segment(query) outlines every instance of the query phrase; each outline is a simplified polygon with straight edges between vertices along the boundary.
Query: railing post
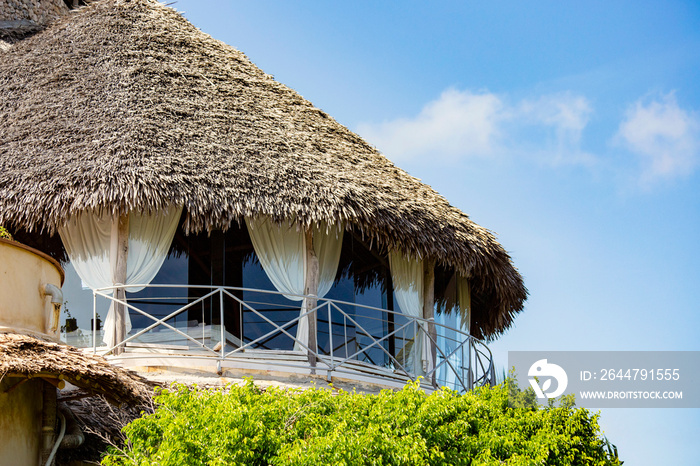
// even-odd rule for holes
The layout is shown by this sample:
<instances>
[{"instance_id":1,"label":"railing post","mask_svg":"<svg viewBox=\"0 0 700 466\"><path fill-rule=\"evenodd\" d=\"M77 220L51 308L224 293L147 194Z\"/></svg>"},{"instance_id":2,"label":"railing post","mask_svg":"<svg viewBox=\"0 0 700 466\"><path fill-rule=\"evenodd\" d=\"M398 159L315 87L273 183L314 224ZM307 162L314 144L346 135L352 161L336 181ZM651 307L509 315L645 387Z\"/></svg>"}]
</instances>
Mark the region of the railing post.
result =
<instances>
[{"instance_id":1,"label":"railing post","mask_svg":"<svg viewBox=\"0 0 700 466\"><path fill-rule=\"evenodd\" d=\"M468 387L471 391L474 387L474 380L472 368L473 364L472 363L472 347L473 343L471 335L469 336L468 349Z\"/></svg>"},{"instance_id":2,"label":"railing post","mask_svg":"<svg viewBox=\"0 0 700 466\"><path fill-rule=\"evenodd\" d=\"M468 390L468 379L467 382L467 387L464 386L465 376L465 372L464 367L465 369L464 354L464 344L462 344L460 348L460 372L459 376L462 381L462 388L466 390Z\"/></svg>"},{"instance_id":3,"label":"railing post","mask_svg":"<svg viewBox=\"0 0 700 466\"><path fill-rule=\"evenodd\" d=\"M347 358L349 354L353 354L349 353L348 346L347 323L347 317L344 313L343 315L343 327L344 343L343 347L345 352L344 358ZM355 348L353 348L352 351L353 353L355 352ZM357 345L357 341L356 339L356 343Z\"/></svg>"},{"instance_id":4,"label":"railing post","mask_svg":"<svg viewBox=\"0 0 700 466\"><path fill-rule=\"evenodd\" d=\"M96 354L96 346L97 348L96 340L97 336L96 335L96 328L97 324L96 317L96 308L97 298L96 291L93 290L93 315L92 336L93 350L93 354Z\"/></svg>"},{"instance_id":5,"label":"railing post","mask_svg":"<svg viewBox=\"0 0 700 466\"><path fill-rule=\"evenodd\" d=\"M422 368L421 354L416 351L416 347L417 343L422 336L420 334L421 328L422 328L417 319L413 318L412 317L414 330L413 344L414 346L411 351L413 353L412 362L412 369L414 373L414 376L416 379L421 375L420 372ZM418 358L418 363L416 362L416 358Z\"/></svg>"},{"instance_id":6,"label":"railing post","mask_svg":"<svg viewBox=\"0 0 700 466\"><path fill-rule=\"evenodd\" d=\"M333 340L332 317L331 306L330 302L327 303L328 315L329 337L330 355L331 365L333 366L334 362L333 361L333 351L334 347Z\"/></svg>"},{"instance_id":7,"label":"railing post","mask_svg":"<svg viewBox=\"0 0 700 466\"><path fill-rule=\"evenodd\" d=\"M402 348L401 352L402 356L402 360L401 362L403 367L405 368L406 366L406 330L407 326L402 329Z\"/></svg>"},{"instance_id":8,"label":"railing post","mask_svg":"<svg viewBox=\"0 0 700 466\"><path fill-rule=\"evenodd\" d=\"M220 336L221 340L220 359L218 366L218 372L221 373L221 364L225 356L225 348L226 344L225 335L224 319L223 292L220 286L218 289L220 305Z\"/></svg>"},{"instance_id":9,"label":"railing post","mask_svg":"<svg viewBox=\"0 0 700 466\"><path fill-rule=\"evenodd\" d=\"M436 365L436 359L437 351L434 342L438 341L434 319L434 295L435 273L435 260L423 260L424 270L424 280L423 291L424 295L423 312L423 318L428 322L424 329L427 334L424 339L424 343L430 346L428 355L430 359L427 363L426 373L429 373ZM429 382L437 389L436 376L434 372Z\"/></svg>"}]
</instances>

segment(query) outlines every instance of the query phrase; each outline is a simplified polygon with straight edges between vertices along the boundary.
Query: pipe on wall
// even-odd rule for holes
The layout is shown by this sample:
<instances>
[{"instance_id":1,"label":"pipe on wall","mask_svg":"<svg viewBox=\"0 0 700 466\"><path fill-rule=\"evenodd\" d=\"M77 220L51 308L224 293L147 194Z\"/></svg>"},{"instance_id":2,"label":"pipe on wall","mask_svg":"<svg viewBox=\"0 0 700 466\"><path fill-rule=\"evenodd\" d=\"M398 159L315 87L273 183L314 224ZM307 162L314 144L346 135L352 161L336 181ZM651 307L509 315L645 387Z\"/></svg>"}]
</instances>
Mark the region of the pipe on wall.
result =
<instances>
[{"instance_id":1,"label":"pipe on wall","mask_svg":"<svg viewBox=\"0 0 700 466\"><path fill-rule=\"evenodd\" d=\"M41 430L42 438L42 446L41 465L45 464L49 457L52 448L53 450L56 425L57 401L57 389L50 383L42 381L43 385L42 398L42 426Z\"/></svg>"},{"instance_id":2,"label":"pipe on wall","mask_svg":"<svg viewBox=\"0 0 700 466\"><path fill-rule=\"evenodd\" d=\"M45 296L50 296L53 307L53 311L52 322L49 323L48 328L51 333L55 333L58 329L60 322L60 312L61 306L63 302L63 294L61 289L57 286L50 283L48 283L43 286L42 290Z\"/></svg>"},{"instance_id":3,"label":"pipe on wall","mask_svg":"<svg viewBox=\"0 0 700 466\"><path fill-rule=\"evenodd\" d=\"M51 296L51 304L63 304L63 294L61 289L57 286L50 283L48 283L43 286L44 296Z\"/></svg>"},{"instance_id":4,"label":"pipe on wall","mask_svg":"<svg viewBox=\"0 0 700 466\"><path fill-rule=\"evenodd\" d=\"M59 413L61 413L65 419L66 425L66 432L62 440L59 448L64 449L72 449L80 446L85 442L85 437L75 416L71 409L64 405L60 405L58 408Z\"/></svg>"}]
</instances>

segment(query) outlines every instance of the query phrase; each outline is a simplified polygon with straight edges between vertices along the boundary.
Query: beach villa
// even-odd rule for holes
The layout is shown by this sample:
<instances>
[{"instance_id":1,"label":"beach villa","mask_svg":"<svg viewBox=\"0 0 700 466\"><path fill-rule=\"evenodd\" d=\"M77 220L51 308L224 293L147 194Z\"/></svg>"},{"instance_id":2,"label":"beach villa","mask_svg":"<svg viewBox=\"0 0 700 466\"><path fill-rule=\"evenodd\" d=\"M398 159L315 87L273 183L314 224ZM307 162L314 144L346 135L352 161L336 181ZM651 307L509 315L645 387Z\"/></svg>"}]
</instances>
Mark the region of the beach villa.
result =
<instances>
[{"instance_id":1,"label":"beach villa","mask_svg":"<svg viewBox=\"0 0 700 466\"><path fill-rule=\"evenodd\" d=\"M207 373L214 376L320 380L395 389L418 377L427 392L443 386L459 391L494 382L494 368L487 342L507 330L528 295L521 276L492 232L478 225L429 186L394 165L376 149L294 91L259 69L241 52L195 28L175 10L153 0L101 0L69 12L24 39L0 42L0 220L19 242L36 250L56 270L51 281L61 292L59 312L46 296L44 328L2 323L2 333L24 334L81 349L78 353L102 355L113 366L144 371Z\"/></svg>"}]
</instances>

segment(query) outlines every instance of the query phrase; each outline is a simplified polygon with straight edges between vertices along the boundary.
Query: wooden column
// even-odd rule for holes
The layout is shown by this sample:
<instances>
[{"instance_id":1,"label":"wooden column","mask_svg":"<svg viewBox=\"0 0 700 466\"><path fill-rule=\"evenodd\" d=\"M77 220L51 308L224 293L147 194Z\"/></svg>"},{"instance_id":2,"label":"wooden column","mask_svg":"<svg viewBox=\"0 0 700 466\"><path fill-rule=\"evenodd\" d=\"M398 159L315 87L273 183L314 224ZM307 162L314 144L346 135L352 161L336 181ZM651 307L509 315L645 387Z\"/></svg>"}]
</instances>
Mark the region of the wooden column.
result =
<instances>
[{"instance_id":1,"label":"wooden column","mask_svg":"<svg viewBox=\"0 0 700 466\"><path fill-rule=\"evenodd\" d=\"M424 277L423 290L424 294L423 313L423 318L427 320L430 319L434 319L434 307L435 261L426 259L423 261L424 267ZM430 347L430 356L431 360L429 369L435 367L436 361L436 348L433 342L436 341L436 335L437 337L434 321L431 320L428 325L428 333L431 337L432 341L429 341ZM434 373L431 378L432 384L436 386L435 375Z\"/></svg>"},{"instance_id":2,"label":"wooden column","mask_svg":"<svg viewBox=\"0 0 700 466\"><path fill-rule=\"evenodd\" d=\"M306 251L306 266L305 289L304 294L313 296L306 299L306 310L315 309L317 302L319 279L319 263L313 245L313 232L311 226L305 231ZM315 352L317 349L317 311L307 316L309 328L308 347L312 350L308 352L309 362L312 368L312 374L315 374L316 360Z\"/></svg>"},{"instance_id":3,"label":"wooden column","mask_svg":"<svg viewBox=\"0 0 700 466\"><path fill-rule=\"evenodd\" d=\"M129 219L128 215L123 215L119 217L117 231L117 244L116 259L113 279L113 283L125 285L127 276L128 240L129 228ZM126 336L126 314L128 310L122 303L115 303L116 328L115 329L115 343L117 344L123 341ZM115 298L123 302L126 297L124 288L119 288L114 291ZM114 350L114 355L119 355L124 351L124 347L119 347Z\"/></svg>"}]
</instances>

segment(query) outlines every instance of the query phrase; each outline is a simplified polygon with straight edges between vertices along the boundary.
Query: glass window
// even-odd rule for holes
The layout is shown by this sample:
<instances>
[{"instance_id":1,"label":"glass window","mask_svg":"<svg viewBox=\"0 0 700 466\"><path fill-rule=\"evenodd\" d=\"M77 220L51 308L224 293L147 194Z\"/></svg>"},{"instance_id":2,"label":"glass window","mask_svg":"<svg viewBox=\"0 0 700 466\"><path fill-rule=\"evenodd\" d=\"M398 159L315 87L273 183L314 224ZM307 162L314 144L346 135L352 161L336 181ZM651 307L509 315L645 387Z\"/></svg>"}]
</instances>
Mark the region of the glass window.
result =
<instances>
[{"instance_id":1,"label":"glass window","mask_svg":"<svg viewBox=\"0 0 700 466\"><path fill-rule=\"evenodd\" d=\"M61 340L70 345L78 347L92 347L93 305L93 292L87 288L83 288L81 280L70 263L64 263L63 267L65 272L65 279L62 289L64 300L61 318L60 336ZM97 345L101 344L102 329L101 328L108 311L109 303L106 299L100 298L97 302L97 320L98 338Z\"/></svg>"},{"instance_id":2,"label":"glass window","mask_svg":"<svg viewBox=\"0 0 700 466\"><path fill-rule=\"evenodd\" d=\"M389 337L378 344L374 344L386 336L394 324L394 315L384 310L393 308L393 294L386 291L391 289L391 282L387 258L370 250L366 243L349 232L345 233L336 282L325 298L343 301L348 304L338 303L331 313L333 336L333 356L345 358L352 356L358 360L381 366L391 365L389 354L396 354L396 337ZM319 348L329 354L328 328L319 334ZM327 312L319 314L319 332L329 325Z\"/></svg>"},{"instance_id":3,"label":"glass window","mask_svg":"<svg viewBox=\"0 0 700 466\"><path fill-rule=\"evenodd\" d=\"M461 327L461 318L457 292L456 275L453 270L440 267L436 267L435 276L435 317L437 338L436 365L437 365L436 378L439 385L458 390L462 389L458 376L466 385L468 372L468 358L469 350L466 335L459 331Z\"/></svg>"},{"instance_id":4,"label":"glass window","mask_svg":"<svg viewBox=\"0 0 700 466\"><path fill-rule=\"evenodd\" d=\"M297 323L288 323L298 318L301 302L288 299L277 293L258 260L246 228L235 224L225 232L217 231L186 236L180 228L176 234L170 252L151 285L181 285L176 287L148 287L141 291L127 294L128 303L142 311L130 310L133 335L162 319L170 328L162 324L131 342L133 346L163 345L178 349L192 349L202 345L212 348L221 340L221 319L223 314L226 351L256 341L249 349L274 350L293 350L293 339L274 328L281 325L291 335L296 335ZM320 352L342 358L350 357L379 366L392 366L389 354L400 355L404 344L413 338L413 328L408 328L373 345L407 321L400 313L386 312L394 309L391 276L385 255L372 251L364 241L348 232L344 236L340 263L335 282L325 298L345 302L332 306L318 309L318 344ZM81 287L78 276L68 262L66 266L65 300L62 337L68 343L78 346L91 346L92 292ZM104 298L97 300L98 328L103 323L110 303ZM218 294L205 298L217 286L236 287L221 299ZM101 330L97 344L101 345Z\"/></svg>"}]
</instances>

